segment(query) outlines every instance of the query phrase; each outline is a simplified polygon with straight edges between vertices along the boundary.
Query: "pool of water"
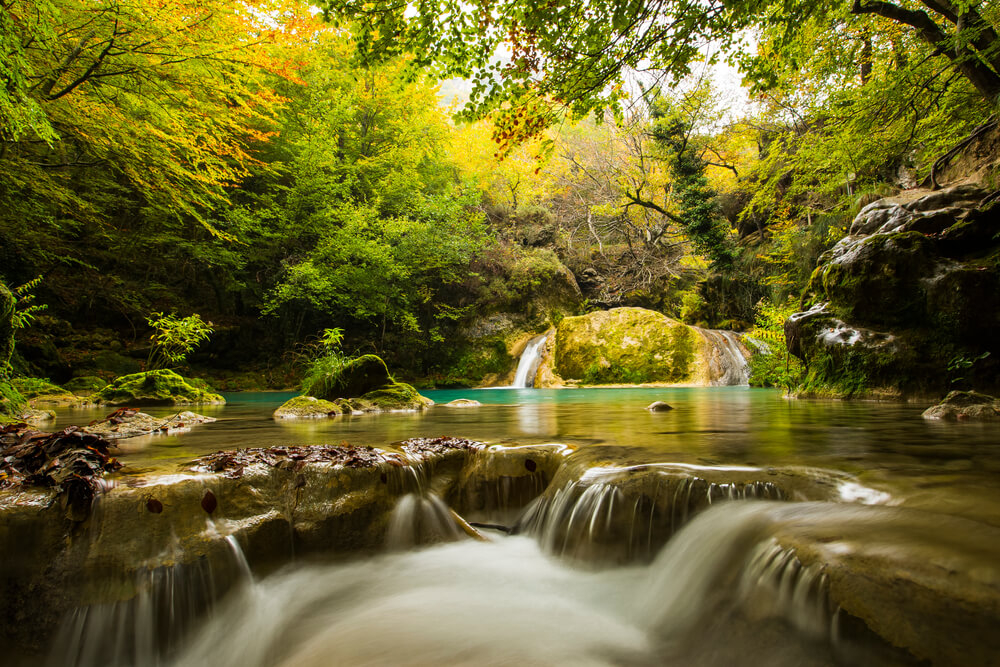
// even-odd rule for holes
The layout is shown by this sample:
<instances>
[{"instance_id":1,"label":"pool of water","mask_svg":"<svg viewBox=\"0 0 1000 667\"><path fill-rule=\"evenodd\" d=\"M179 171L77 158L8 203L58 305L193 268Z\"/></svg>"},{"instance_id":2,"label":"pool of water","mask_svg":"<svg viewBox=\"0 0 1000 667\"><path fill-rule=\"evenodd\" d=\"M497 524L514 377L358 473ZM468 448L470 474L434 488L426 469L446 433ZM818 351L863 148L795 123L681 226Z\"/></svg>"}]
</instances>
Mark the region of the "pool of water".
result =
<instances>
[{"instance_id":1,"label":"pool of water","mask_svg":"<svg viewBox=\"0 0 1000 667\"><path fill-rule=\"evenodd\" d=\"M786 399L779 391L741 387L664 388L516 389L446 390L423 392L437 404L424 412L376 414L317 420L273 421L271 412L294 394L278 392L229 393L226 406L203 406L197 410L219 420L173 436L146 436L120 442L118 455L126 465L122 475L174 469L201 455L223 449L289 444L345 443L386 447L406 438L451 435L502 444L560 442L580 448L595 447L595 459L624 463L656 461L716 465L795 466L828 468L856 476L861 485L891 495L891 502L969 516L1000 526L1000 423L941 423L920 418L924 405ZM57 410L58 428L102 418L107 409ZM483 403L479 408L456 408L443 405L456 398L471 398ZM675 409L653 414L644 408L654 400L665 400ZM174 413L171 408L149 408L145 411L162 416Z\"/></svg>"}]
</instances>

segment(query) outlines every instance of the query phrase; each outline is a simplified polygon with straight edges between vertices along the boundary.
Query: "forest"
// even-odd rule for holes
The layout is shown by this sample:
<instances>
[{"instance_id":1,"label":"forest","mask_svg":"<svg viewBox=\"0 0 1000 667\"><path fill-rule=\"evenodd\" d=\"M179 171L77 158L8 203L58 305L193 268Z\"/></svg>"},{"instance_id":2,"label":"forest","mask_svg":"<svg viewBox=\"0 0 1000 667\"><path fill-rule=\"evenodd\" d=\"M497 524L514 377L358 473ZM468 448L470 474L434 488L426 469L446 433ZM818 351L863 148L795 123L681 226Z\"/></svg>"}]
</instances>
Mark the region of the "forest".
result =
<instances>
[{"instance_id":1,"label":"forest","mask_svg":"<svg viewBox=\"0 0 1000 667\"><path fill-rule=\"evenodd\" d=\"M851 300L866 290L816 279L818 260L848 234L859 211L885 197L973 182L987 194L998 189L996 112L1000 93L1000 10L989 3L936 1L753 2L664 0L541 5L517 0L417 4L328 0L316 6L285 0L106 0L84 4L63 0L3 0L0 16L0 282L11 325L1 340L14 350L5 377L42 378L60 385L80 376L104 379L169 365L226 390L293 387L331 330L349 354L379 354L395 373L423 387L475 386L512 366L511 332L538 333L566 316L623 306L645 307L689 324L749 333L774 353L754 357L751 383L766 386L840 386L842 395L931 373L929 392L997 376L989 293L997 280L996 227L975 243L976 281L956 287L976 303L888 323L912 332L948 327L977 332L957 338L920 338L909 354L935 363L859 371L851 359L830 361L784 338L789 315L831 298L862 323L874 324ZM739 73L741 88L719 79L720 68ZM171 338L182 352L156 360ZM921 256L915 274L926 274L934 260Z\"/></svg>"}]
</instances>

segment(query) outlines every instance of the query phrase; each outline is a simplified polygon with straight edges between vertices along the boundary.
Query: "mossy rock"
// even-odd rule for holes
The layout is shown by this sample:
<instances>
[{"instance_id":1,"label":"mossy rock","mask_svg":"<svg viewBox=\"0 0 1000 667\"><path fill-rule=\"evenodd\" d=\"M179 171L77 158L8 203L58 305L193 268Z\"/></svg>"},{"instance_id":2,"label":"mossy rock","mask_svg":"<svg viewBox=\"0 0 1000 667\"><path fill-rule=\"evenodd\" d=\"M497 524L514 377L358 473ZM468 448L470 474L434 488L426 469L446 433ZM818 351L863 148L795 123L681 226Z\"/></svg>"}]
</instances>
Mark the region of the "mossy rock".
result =
<instances>
[{"instance_id":1,"label":"mossy rock","mask_svg":"<svg viewBox=\"0 0 1000 667\"><path fill-rule=\"evenodd\" d=\"M108 382L102 378L95 376L82 376L75 377L64 383L63 388L71 393L82 396L88 396L102 389L107 386Z\"/></svg>"},{"instance_id":2,"label":"mossy rock","mask_svg":"<svg viewBox=\"0 0 1000 667\"><path fill-rule=\"evenodd\" d=\"M222 396L193 385L189 380L168 369L163 369L128 375L117 378L105 387L91 395L91 402L112 405L172 405L203 404L222 404L226 402Z\"/></svg>"},{"instance_id":3,"label":"mossy rock","mask_svg":"<svg viewBox=\"0 0 1000 667\"><path fill-rule=\"evenodd\" d=\"M17 416L21 410L23 410L26 404L26 400L14 386L7 381L0 379L0 425L14 421L18 421Z\"/></svg>"},{"instance_id":4,"label":"mossy rock","mask_svg":"<svg viewBox=\"0 0 1000 667\"><path fill-rule=\"evenodd\" d=\"M318 378L303 389L304 394L327 400L345 397L350 398L358 397L391 383L393 380L384 361L376 355L369 354L350 360L337 372Z\"/></svg>"},{"instance_id":5,"label":"mossy rock","mask_svg":"<svg viewBox=\"0 0 1000 667\"><path fill-rule=\"evenodd\" d=\"M995 420L1000 419L1000 398L971 391L951 391L940 404L928 408L922 415L926 419L936 419L949 421L970 420Z\"/></svg>"},{"instance_id":6,"label":"mossy rock","mask_svg":"<svg viewBox=\"0 0 1000 667\"><path fill-rule=\"evenodd\" d=\"M890 234L880 234L847 242L835 249L829 261L819 267L811 277L807 293L814 295L815 301L829 301L835 314L850 322L884 325L906 324L922 320L926 311L926 298L923 281L933 270L936 263L931 243L924 235L917 232L903 232Z\"/></svg>"},{"instance_id":7,"label":"mossy rock","mask_svg":"<svg viewBox=\"0 0 1000 667\"><path fill-rule=\"evenodd\" d=\"M433 401L419 394L413 386L403 382L392 382L380 388L369 392L360 397L360 403L363 411L382 412L404 410L410 411L424 409L433 405Z\"/></svg>"},{"instance_id":8,"label":"mossy rock","mask_svg":"<svg viewBox=\"0 0 1000 667\"><path fill-rule=\"evenodd\" d=\"M25 399L33 399L41 397L64 395L70 393L64 388L51 382L46 379L36 378L16 378L11 381L13 385Z\"/></svg>"},{"instance_id":9,"label":"mossy rock","mask_svg":"<svg viewBox=\"0 0 1000 667\"><path fill-rule=\"evenodd\" d=\"M335 403L305 395L291 398L274 411L273 419L302 419L336 417L344 413L343 407Z\"/></svg>"},{"instance_id":10,"label":"mossy rock","mask_svg":"<svg viewBox=\"0 0 1000 667\"><path fill-rule=\"evenodd\" d=\"M628 307L596 312L581 316L564 318L556 329L555 371L563 378L569 380L581 380L588 384L630 383L635 384L654 382L682 383L691 381L696 361L696 333L689 327L654 311L640 308Z\"/></svg>"}]
</instances>

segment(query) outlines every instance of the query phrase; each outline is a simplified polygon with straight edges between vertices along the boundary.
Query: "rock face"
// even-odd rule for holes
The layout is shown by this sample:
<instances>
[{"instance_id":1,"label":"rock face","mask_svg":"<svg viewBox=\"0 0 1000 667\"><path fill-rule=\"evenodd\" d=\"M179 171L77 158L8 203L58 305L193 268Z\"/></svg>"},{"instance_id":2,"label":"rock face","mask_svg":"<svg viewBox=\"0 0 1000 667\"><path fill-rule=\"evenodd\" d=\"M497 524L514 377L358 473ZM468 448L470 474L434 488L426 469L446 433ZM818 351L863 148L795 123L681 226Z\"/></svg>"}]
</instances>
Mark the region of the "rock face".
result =
<instances>
[{"instance_id":1,"label":"rock face","mask_svg":"<svg viewBox=\"0 0 1000 667\"><path fill-rule=\"evenodd\" d=\"M992 389L1000 384L1000 345L994 333L1000 329L1000 207L985 202L988 193L972 186L957 186L902 204L883 199L867 206L856 216L849 235L821 257L802 299L803 311L793 315L784 326L790 351L808 364L807 390L831 391L839 395L904 394L930 395L942 393L950 383L960 381Z\"/></svg>"},{"instance_id":2,"label":"rock face","mask_svg":"<svg viewBox=\"0 0 1000 667\"><path fill-rule=\"evenodd\" d=\"M951 391L940 404L928 408L922 415L926 419L936 419L953 421L964 420L987 420L1000 419L1000 399L975 392Z\"/></svg>"},{"instance_id":3,"label":"rock face","mask_svg":"<svg viewBox=\"0 0 1000 667\"><path fill-rule=\"evenodd\" d=\"M696 336L692 329L659 313L646 309L628 307L596 312L581 316L564 318L557 327L555 341L555 370L562 378L580 380L588 384L637 383L658 382L681 383L690 381L694 372Z\"/></svg>"},{"instance_id":4,"label":"rock face","mask_svg":"<svg viewBox=\"0 0 1000 667\"><path fill-rule=\"evenodd\" d=\"M117 405L178 405L201 404L225 404L225 399L220 395L210 392L203 382L187 379L170 370L165 369L127 375L118 378L92 395L89 400L98 404Z\"/></svg>"}]
</instances>

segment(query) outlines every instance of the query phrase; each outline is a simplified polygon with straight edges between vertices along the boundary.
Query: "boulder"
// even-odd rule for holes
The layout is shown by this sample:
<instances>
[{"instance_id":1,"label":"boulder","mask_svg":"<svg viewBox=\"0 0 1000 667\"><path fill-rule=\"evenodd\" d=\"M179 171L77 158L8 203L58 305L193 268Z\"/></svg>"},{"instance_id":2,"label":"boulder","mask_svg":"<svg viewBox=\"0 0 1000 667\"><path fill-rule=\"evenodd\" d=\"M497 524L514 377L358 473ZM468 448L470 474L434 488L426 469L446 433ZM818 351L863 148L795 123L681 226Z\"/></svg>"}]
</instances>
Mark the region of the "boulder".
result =
<instances>
[{"instance_id":1,"label":"boulder","mask_svg":"<svg viewBox=\"0 0 1000 667\"><path fill-rule=\"evenodd\" d=\"M345 412L342 407L330 401L320 399L310 396L296 396L283 403L273 414L273 418L278 420L285 419L319 418L335 417L341 415Z\"/></svg>"},{"instance_id":2,"label":"boulder","mask_svg":"<svg viewBox=\"0 0 1000 667\"><path fill-rule=\"evenodd\" d=\"M108 382L102 378L97 376L79 376L71 379L62 385L62 388L76 395L83 396L89 396L94 393L107 386Z\"/></svg>"},{"instance_id":3,"label":"boulder","mask_svg":"<svg viewBox=\"0 0 1000 667\"><path fill-rule=\"evenodd\" d=\"M556 329L554 362L556 372L566 380L580 380L589 384L603 384L624 383L634 384L656 382L681 383L690 381L695 371L697 342L698 338L691 328L660 313L642 308L626 307L591 313L581 316L564 318Z\"/></svg>"},{"instance_id":4,"label":"boulder","mask_svg":"<svg viewBox=\"0 0 1000 667\"><path fill-rule=\"evenodd\" d=\"M964 420L987 420L1000 419L1000 399L995 397L971 391L951 391L940 404L931 407L924 411L922 415L925 419L932 419L953 421Z\"/></svg>"},{"instance_id":5,"label":"boulder","mask_svg":"<svg viewBox=\"0 0 1000 667\"><path fill-rule=\"evenodd\" d=\"M673 407L667 403L662 401L655 401L645 408L652 412L664 412L668 411L673 410Z\"/></svg>"},{"instance_id":6,"label":"boulder","mask_svg":"<svg viewBox=\"0 0 1000 667\"><path fill-rule=\"evenodd\" d=\"M803 310L791 316L784 327L789 351L804 361L809 373L799 392L856 396L860 395L923 396L939 395L959 381L990 390L1000 387L1000 342L993 333L1000 329L1000 208L994 204L980 204L986 193L975 186L960 186L903 202L881 200L865 206L853 222L850 234L822 255L802 298Z\"/></svg>"},{"instance_id":7,"label":"boulder","mask_svg":"<svg viewBox=\"0 0 1000 667\"><path fill-rule=\"evenodd\" d=\"M392 382L373 391L368 392L356 399L349 399L349 402L356 411L369 412L414 411L426 409L434 404L432 400L420 395L414 387L406 383L398 382Z\"/></svg>"},{"instance_id":8,"label":"boulder","mask_svg":"<svg viewBox=\"0 0 1000 667\"><path fill-rule=\"evenodd\" d=\"M89 397L90 402L108 405L178 405L201 404L225 404L223 396L210 392L203 381L187 379L168 369L163 369L121 376Z\"/></svg>"},{"instance_id":9,"label":"boulder","mask_svg":"<svg viewBox=\"0 0 1000 667\"><path fill-rule=\"evenodd\" d=\"M358 397L382 387L392 382L392 378L384 361L376 355L369 354L349 360L337 371L317 378L302 389L304 394L327 400Z\"/></svg>"}]
</instances>

